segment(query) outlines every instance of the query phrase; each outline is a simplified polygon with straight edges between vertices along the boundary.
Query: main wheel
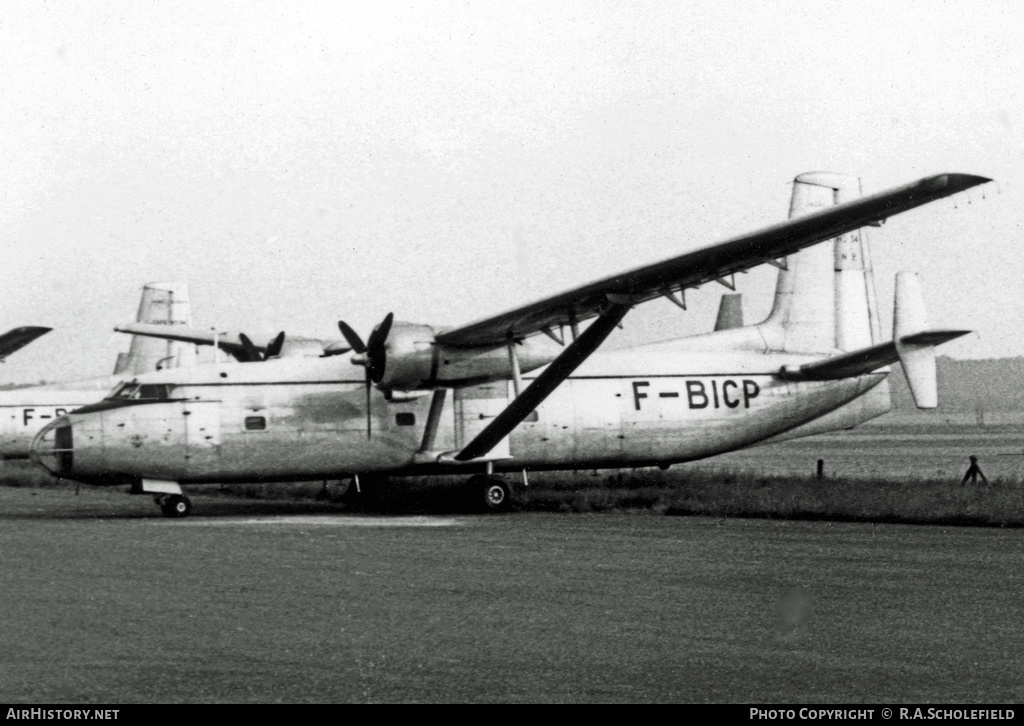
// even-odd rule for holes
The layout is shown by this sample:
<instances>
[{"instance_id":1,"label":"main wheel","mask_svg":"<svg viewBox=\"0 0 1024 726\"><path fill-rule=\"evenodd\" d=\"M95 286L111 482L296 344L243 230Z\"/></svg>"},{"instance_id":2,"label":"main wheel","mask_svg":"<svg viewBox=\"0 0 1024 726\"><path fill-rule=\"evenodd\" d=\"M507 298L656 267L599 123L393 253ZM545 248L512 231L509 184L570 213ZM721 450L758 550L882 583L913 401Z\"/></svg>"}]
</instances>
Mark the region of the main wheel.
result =
<instances>
[{"instance_id":1,"label":"main wheel","mask_svg":"<svg viewBox=\"0 0 1024 726\"><path fill-rule=\"evenodd\" d=\"M504 480L482 476L476 476L469 481L469 488L472 497L471 501L475 510L487 513L505 513L511 510L513 495L511 486Z\"/></svg>"},{"instance_id":2,"label":"main wheel","mask_svg":"<svg viewBox=\"0 0 1024 726\"><path fill-rule=\"evenodd\" d=\"M341 500L353 510L366 511L375 511L387 509L387 496L386 492L389 482L386 477L365 475L360 478L360 486L357 488L354 480L351 480Z\"/></svg>"},{"instance_id":3,"label":"main wheel","mask_svg":"<svg viewBox=\"0 0 1024 726\"><path fill-rule=\"evenodd\" d=\"M164 516L174 518L182 518L188 516L191 511L191 502L188 497L181 495L170 495L164 501L161 507Z\"/></svg>"}]
</instances>

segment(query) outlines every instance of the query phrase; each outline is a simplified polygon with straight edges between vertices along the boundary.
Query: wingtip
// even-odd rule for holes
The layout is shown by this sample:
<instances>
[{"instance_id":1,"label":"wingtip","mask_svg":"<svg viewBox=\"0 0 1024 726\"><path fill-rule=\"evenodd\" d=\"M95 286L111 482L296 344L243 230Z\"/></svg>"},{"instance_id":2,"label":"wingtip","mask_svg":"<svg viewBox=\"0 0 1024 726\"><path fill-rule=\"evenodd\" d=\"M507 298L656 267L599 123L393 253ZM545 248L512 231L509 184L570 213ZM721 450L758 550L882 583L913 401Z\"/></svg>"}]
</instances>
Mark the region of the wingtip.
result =
<instances>
[{"instance_id":1,"label":"wingtip","mask_svg":"<svg viewBox=\"0 0 1024 726\"><path fill-rule=\"evenodd\" d=\"M957 191L966 189L993 181L992 179L978 175L959 173L946 173L931 178L930 181L937 186L947 189Z\"/></svg>"}]
</instances>

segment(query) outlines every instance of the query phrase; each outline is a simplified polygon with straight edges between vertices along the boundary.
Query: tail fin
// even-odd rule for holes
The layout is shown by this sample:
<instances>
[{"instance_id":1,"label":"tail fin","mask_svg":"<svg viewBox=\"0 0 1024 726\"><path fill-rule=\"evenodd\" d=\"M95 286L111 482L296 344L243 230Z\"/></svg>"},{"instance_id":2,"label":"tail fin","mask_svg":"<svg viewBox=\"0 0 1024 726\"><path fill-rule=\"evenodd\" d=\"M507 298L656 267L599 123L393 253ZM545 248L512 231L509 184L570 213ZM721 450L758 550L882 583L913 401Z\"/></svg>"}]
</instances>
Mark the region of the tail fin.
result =
<instances>
[{"instance_id":1,"label":"tail fin","mask_svg":"<svg viewBox=\"0 0 1024 726\"><path fill-rule=\"evenodd\" d=\"M867 234L864 228L834 239L833 243L813 246L787 258L779 275L772 312L761 327L770 348L781 351L805 353L829 353L837 349L847 351L871 345L881 339ZM861 185L858 177L824 172L810 172L795 177L790 210L791 219L861 197Z\"/></svg>"},{"instance_id":2,"label":"tail fin","mask_svg":"<svg viewBox=\"0 0 1024 726\"><path fill-rule=\"evenodd\" d=\"M196 360L195 346L185 343L133 335L129 351L119 355L114 371L115 375L124 373L139 374L161 369L194 364ZM191 326L192 320L187 282L170 282L166 283L151 283L144 286L136 321L142 323Z\"/></svg>"},{"instance_id":3,"label":"tail fin","mask_svg":"<svg viewBox=\"0 0 1024 726\"><path fill-rule=\"evenodd\" d=\"M894 337L891 341L832 356L806 364L783 367L783 374L792 380L831 380L860 376L887 366L899 360L902 364L907 381L918 408L931 409L937 407L937 380L934 347L967 334L965 330L928 329L919 279L915 273L901 272L897 274L894 314Z\"/></svg>"},{"instance_id":4,"label":"tail fin","mask_svg":"<svg viewBox=\"0 0 1024 726\"><path fill-rule=\"evenodd\" d=\"M901 272L897 274L895 295L893 341L916 405L923 409L937 408L937 378L934 346L940 343L966 333L966 331L929 331L919 277L915 273Z\"/></svg>"}]
</instances>

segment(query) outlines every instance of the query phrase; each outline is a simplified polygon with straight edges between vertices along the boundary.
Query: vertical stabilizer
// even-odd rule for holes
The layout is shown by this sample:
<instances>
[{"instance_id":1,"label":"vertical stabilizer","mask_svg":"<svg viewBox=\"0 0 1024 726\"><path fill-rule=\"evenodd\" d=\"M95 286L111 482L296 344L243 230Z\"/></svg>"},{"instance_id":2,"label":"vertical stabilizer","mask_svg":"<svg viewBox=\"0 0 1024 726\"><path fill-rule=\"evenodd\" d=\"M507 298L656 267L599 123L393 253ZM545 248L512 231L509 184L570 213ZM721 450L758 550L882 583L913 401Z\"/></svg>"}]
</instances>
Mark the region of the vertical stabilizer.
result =
<instances>
[{"instance_id":1,"label":"vertical stabilizer","mask_svg":"<svg viewBox=\"0 0 1024 726\"><path fill-rule=\"evenodd\" d=\"M928 330L928 326L920 280L916 274L908 272L899 272L896 279L893 340L916 405L924 410L937 408L937 376L934 345L929 341L916 342L914 338L926 338L920 335Z\"/></svg>"},{"instance_id":2,"label":"vertical stabilizer","mask_svg":"<svg viewBox=\"0 0 1024 726\"><path fill-rule=\"evenodd\" d=\"M128 354L119 354L114 374L140 374L156 370L195 364L196 360L196 350L193 344L140 336L133 336ZM143 289L136 322L151 324L192 326L191 311L187 283L183 282L148 283Z\"/></svg>"},{"instance_id":3,"label":"vertical stabilizer","mask_svg":"<svg viewBox=\"0 0 1024 726\"><path fill-rule=\"evenodd\" d=\"M835 349L835 336L833 267L834 259L833 245L825 243L807 248L787 257L779 274L772 311L761 327L770 349L799 353L827 353ZM813 173L799 175L794 181L789 217L794 219L835 205L835 188L822 182L838 175Z\"/></svg>"},{"instance_id":4,"label":"vertical stabilizer","mask_svg":"<svg viewBox=\"0 0 1024 726\"><path fill-rule=\"evenodd\" d=\"M791 352L818 353L855 350L881 341L867 230L860 229L837 238L830 243L809 248L787 258L785 268L780 272L772 312L763 326L766 338L773 349ZM831 206L861 198L861 185L858 177L826 172L812 172L798 175L794 181L790 218L802 216Z\"/></svg>"}]
</instances>

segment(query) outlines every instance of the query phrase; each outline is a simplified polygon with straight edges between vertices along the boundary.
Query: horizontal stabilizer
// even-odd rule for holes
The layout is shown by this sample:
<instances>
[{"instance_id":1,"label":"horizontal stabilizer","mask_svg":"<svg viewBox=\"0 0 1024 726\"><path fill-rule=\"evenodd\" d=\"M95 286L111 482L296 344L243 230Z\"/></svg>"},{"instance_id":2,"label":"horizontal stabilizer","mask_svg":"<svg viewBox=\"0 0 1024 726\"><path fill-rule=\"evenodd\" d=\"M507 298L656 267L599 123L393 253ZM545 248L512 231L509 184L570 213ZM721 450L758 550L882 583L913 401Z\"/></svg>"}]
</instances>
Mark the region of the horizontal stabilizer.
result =
<instances>
[{"instance_id":1,"label":"horizontal stabilizer","mask_svg":"<svg viewBox=\"0 0 1024 726\"><path fill-rule=\"evenodd\" d=\"M927 345L936 346L967 334L973 331L953 330L933 330L905 336L900 339L901 343L909 345Z\"/></svg>"},{"instance_id":2,"label":"horizontal stabilizer","mask_svg":"<svg viewBox=\"0 0 1024 726\"><path fill-rule=\"evenodd\" d=\"M937 408L937 377L935 355L935 346L965 335L971 331L957 330L928 330L920 281L916 274L903 272L897 274L894 313L894 340L800 366L784 366L780 375L790 380L832 380L862 375L900 360L916 406L923 409Z\"/></svg>"},{"instance_id":3,"label":"horizontal stabilizer","mask_svg":"<svg viewBox=\"0 0 1024 726\"><path fill-rule=\"evenodd\" d=\"M796 367L785 366L782 372L783 376L791 380L835 380L867 374L882 367L890 365L901 359L895 340ZM931 348L967 334L972 331L946 330L933 330L906 336L900 340L901 347L916 346L923 346Z\"/></svg>"}]
</instances>

